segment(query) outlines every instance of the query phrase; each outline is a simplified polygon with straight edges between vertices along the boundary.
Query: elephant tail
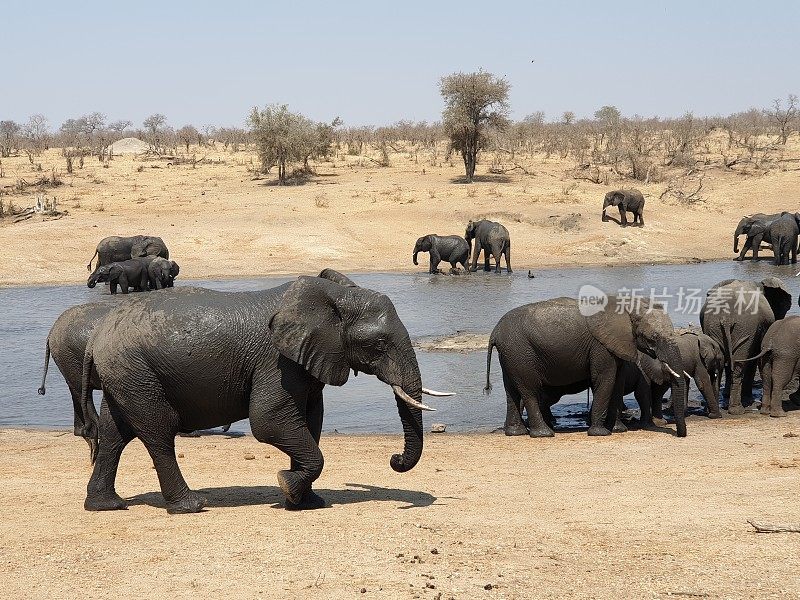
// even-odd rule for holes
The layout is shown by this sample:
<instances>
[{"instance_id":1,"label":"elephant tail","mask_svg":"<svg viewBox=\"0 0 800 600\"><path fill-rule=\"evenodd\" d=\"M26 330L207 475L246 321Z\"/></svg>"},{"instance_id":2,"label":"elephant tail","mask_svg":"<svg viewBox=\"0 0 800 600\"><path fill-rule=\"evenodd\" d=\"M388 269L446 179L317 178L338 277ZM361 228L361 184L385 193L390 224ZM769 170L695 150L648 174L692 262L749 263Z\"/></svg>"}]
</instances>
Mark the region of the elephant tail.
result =
<instances>
[{"instance_id":1,"label":"elephant tail","mask_svg":"<svg viewBox=\"0 0 800 600\"><path fill-rule=\"evenodd\" d=\"M50 356L49 335L46 341L46 348L43 374L41 386L39 387L37 391L39 395L45 395L46 391L45 383L48 370Z\"/></svg>"},{"instance_id":2,"label":"elephant tail","mask_svg":"<svg viewBox=\"0 0 800 600\"><path fill-rule=\"evenodd\" d=\"M492 385L490 380L491 362L493 350L496 346L494 339L490 337L487 353L486 379L486 383L484 389L484 393L488 395L492 390Z\"/></svg>"},{"instance_id":3,"label":"elephant tail","mask_svg":"<svg viewBox=\"0 0 800 600\"><path fill-rule=\"evenodd\" d=\"M96 248L95 252L87 265L87 271L91 271L92 270L91 267L92 262L94 259L98 254L98 252Z\"/></svg>"},{"instance_id":4,"label":"elephant tail","mask_svg":"<svg viewBox=\"0 0 800 600\"><path fill-rule=\"evenodd\" d=\"M99 435L97 412L93 408L91 378L91 374L94 367L93 352L93 340L90 338L85 351L83 365L81 387L81 410L83 417L84 426L81 435L89 441L91 447L94 440L94 448L97 448ZM91 464L95 463L97 452L93 451L91 454Z\"/></svg>"},{"instance_id":5,"label":"elephant tail","mask_svg":"<svg viewBox=\"0 0 800 600\"><path fill-rule=\"evenodd\" d=\"M734 362L740 363L751 362L759 359L773 351L773 348L769 347L764 349L758 354L752 357L745 359L738 359Z\"/></svg>"},{"instance_id":6,"label":"elephant tail","mask_svg":"<svg viewBox=\"0 0 800 600\"><path fill-rule=\"evenodd\" d=\"M733 353L733 349L731 335L731 325L727 322L724 319L720 324L722 331L723 338L728 355L728 361L731 368L733 368L734 362Z\"/></svg>"}]
</instances>

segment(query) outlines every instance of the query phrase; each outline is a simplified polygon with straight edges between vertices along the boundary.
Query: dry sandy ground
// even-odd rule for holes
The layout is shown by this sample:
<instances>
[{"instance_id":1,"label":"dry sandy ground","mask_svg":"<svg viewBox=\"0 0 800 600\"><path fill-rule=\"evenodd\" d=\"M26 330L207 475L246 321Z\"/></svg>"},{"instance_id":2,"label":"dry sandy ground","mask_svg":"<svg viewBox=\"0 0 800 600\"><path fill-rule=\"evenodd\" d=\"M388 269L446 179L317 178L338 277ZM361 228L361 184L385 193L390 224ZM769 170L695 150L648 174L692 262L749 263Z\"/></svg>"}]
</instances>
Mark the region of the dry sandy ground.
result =
<instances>
[{"instance_id":1,"label":"dry sandy ground","mask_svg":"<svg viewBox=\"0 0 800 600\"><path fill-rule=\"evenodd\" d=\"M774 163L767 175L745 170L710 169L704 180L701 203L690 208L660 197L668 181L639 186L646 195L645 227L621 230L616 223L600 221L603 195L610 189L631 184L612 180L608 186L577 180L564 173L574 166L572 161L540 156L520 159L531 174L490 175L488 171L491 156L485 154L479 167L479 181L469 186L459 182L464 170L457 157L445 163L441 147L437 153L392 154L390 167L381 168L369 159L337 153L332 161L316 165L318 176L304 185L275 187L273 173L255 181L249 170L255 162L252 152L229 153L219 149L194 148L197 158L207 159L195 168L129 156L117 157L104 169L96 159L87 159L85 167L68 176L59 149L52 149L36 159L43 169L35 172L25 156L2 159L0 185L5 204L33 206L37 192L54 196L69 215L56 221L43 221L38 217L14 225L0 219L0 249L19 260L0 260L0 285L78 282L86 279L85 267L98 241L105 236L147 233L164 237L185 278L237 278L270 274L315 273L327 266L346 271L390 271L426 269L427 254L418 269L410 262L414 241L424 233L462 234L469 218L486 217L505 223L513 239L512 265L521 270L547 265L614 264L732 258L732 231L743 213L798 208L800 138L791 139L784 162ZM30 183L54 170L65 183L58 188L14 188L21 180Z\"/></svg>"},{"instance_id":2,"label":"dry sandy ground","mask_svg":"<svg viewBox=\"0 0 800 600\"><path fill-rule=\"evenodd\" d=\"M427 435L423 460L412 472L397 475L388 466L389 455L401 448L399 436L322 436L327 465L315 488L331 503L325 510L300 513L282 511L274 473L289 463L281 453L248 437L233 439L218 436L177 440L181 466L190 484L208 497L207 512L171 517L165 512L150 461L138 441L125 450L118 479L118 490L132 504L127 512L89 513L81 509L89 470L85 443L66 432L0 431L0 538L0 588L6 598L170 597L297 598L800 598L800 533L755 534L747 519L800 524L800 437L785 437L788 432L800 433L800 411L780 420L755 415L714 421L691 417L687 439L656 432L631 432L600 439L580 433L560 434L554 439L507 438L501 434Z\"/></svg>"}]
</instances>

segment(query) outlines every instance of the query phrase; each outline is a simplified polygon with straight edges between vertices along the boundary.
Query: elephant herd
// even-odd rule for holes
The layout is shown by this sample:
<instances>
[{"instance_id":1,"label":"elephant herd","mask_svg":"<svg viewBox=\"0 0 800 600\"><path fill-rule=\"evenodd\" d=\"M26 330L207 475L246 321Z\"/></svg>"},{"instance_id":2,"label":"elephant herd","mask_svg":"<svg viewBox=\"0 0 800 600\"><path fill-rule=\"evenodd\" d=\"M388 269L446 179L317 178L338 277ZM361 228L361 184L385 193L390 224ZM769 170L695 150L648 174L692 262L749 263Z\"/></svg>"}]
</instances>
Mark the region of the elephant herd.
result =
<instances>
[{"instance_id":1,"label":"elephant herd","mask_svg":"<svg viewBox=\"0 0 800 600\"><path fill-rule=\"evenodd\" d=\"M116 294L118 285L123 294L128 294L131 289L138 292L172 287L180 270L177 263L169 259L169 251L160 237L138 235L129 237L111 236L101 240L87 266L87 271L92 271L86 285L93 289L97 283L108 282L111 295ZM95 256L99 257L93 272L91 266Z\"/></svg>"},{"instance_id":2,"label":"elephant herd","mask_svg":"<svg viewBox=\"0 0 800 600\"><path fill-rule=\"evenodd\" d=\"M275 446L290 457L290 465L277 476L288 510L318 508L326 504L311 488L325 463L319 445L323 419L324 385L342 386L353 372L374 375L391 390L403 430L403 448L388 461L396 472L407 472L419 462L423 448L423 411L431 410L422 397L452 395L425 388L409 334L387 295L363 288L332 268L261 292L224 292L192 287L171 287L178 268L151 283L150 267L170 258L161 238L140 236L104 239L97 247L98 262L88 285L107 280L111 286L163 289L158 293L71 307L58 318L47 337L42 395L51 354L73 397L74 433L88 441L93 466L84 505L87 510L123 510L127 505L114 488L122 450L137 437L150 454L169 513L200 512L204 499L189 488L176 461L175 438L179 433L222 426L247 418L255 439ZM723 372L729 415L741 414L751 394L756 367L764 381L761 412L776 417L785 415L783 406L800 367L800 317L786 317L793 298L780 279L770 277L760 281L723 280L708 291L700 317L702 331L677 331L662 305L645 300L630 304L614 294L593 305L565 296L524 305L507 312L492 330L487 350L486 391L491 391L491 358L497 350L506 399L505 435L554 436L553 406L563 395L592 390L594 399L588 416L588 435L600 437L627 430L621 418L624 395L633 393L640 407L640 429L663 429L662 398L669 389L678 438L687 436L686 413L690 378L705 397L708 418L719 418ZM497 273L503 255L510 273L510 234L499 222L469 221L464 237L428 235L417 240L413 253L429 252L431 274L442 260L475 271L482 250L486 271L493 256ZM92 399L94 389L103 392L99 414Z\"/></svg>"},{"instance_id":3,"label":"elephant herd","mask_svg":"<svg viewBox=\"0 0 800 600\"><path fill-rule=\"evenodd\" d=\"M469 220L464 237L455 235L445 236L430 234L420 237L415 244L413 254L413 264L417 265L419 252L429 252L429 273L434 274L440 273L438 266L443 260L451 265L450 274L458 273L457 265L461 264L466 273L477 271L477 264L482 250L484 255L484 271L490 271L490 257L495 259L495 273L501 273L501 257L505 258L507 272L512 273L510 261L511 242L508 230L502 224L484 219L476 221ZM468 265L471 250L472 252L472 265ZM474 250L471 248L474 240Z\"/></svg>"},{"instance_id":4,"label":"elephant herd","mask_svg":"<svg viewBox=\"0 0 800 600\"><path fill-rule=\"evenodd\" d=\"M759 257L759 250L763 248L772 249L774 256L774 264L779 266L797 263L798 243L800 239L800 212L783 211L775 214L758 213L745 216L739 221L734 233L734 253L739 253L735 260L743 261L748 251L752 251L752 259L756 261ZM742 235L746 236L743 246L739 252L739 239Z\"/></svg>"}]
</instances>

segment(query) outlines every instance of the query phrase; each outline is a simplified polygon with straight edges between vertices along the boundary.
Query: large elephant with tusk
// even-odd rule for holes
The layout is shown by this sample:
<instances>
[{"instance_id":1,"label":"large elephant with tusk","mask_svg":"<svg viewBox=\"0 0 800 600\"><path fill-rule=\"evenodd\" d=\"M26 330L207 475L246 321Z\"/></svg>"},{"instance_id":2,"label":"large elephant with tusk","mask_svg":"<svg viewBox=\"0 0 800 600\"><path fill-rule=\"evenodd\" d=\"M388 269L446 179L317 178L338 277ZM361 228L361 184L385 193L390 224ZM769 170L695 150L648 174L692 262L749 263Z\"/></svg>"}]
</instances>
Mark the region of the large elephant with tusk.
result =
<instances>
[{"instance_id":1,"label":"large elephant with tusk","mask_svg":"<svg viewBox=\"0 0 800 600\"><path fill-rule=\"evenodd\" d=\"M646 301L627 302L621 297L603 296L603 302L591 305L579 304L578 300L563 297L529 304L513 309L501 318L490 337L487 355L486 390L491 390L490 372L492 351L497 347L506 395L507 412L504 430L507 435L553 436L554 432L542 414L541 407L566 394L579 392L591 387L594 397L590 413L589 435L609 435L618 423L617 415L625 385L624 369L626 361L636 362L640 352L659 359L671 377L678 437L686 436L684 366L671 320L665 312ZM522 420L523 410L527 412L528 426Z\"/></svg>"},{"instance_id":2,"label":"large elephant with tusk","mask_svg":"<svg viewBox=\"0 0 800 600\"><path fill-rule=\"evenodd\" d=\"M104 395L99 420L92 415L84 392L85 435L102 439L87 491L86 510L125 509L125 502L116 494L114 482L121 453L132 437L139 437L152 459L170 513L196 512L204 508L204 498L189 489L175 460L174 437L179 430L206 429L249 417L252 433L258 440L275 446L291 458L290 468L277 473L288 509L317 508L325 504L310 488L323 469L323 457L318 445L323 421L323 389L326 384L342 386L352 371L373 374L392 388L404 433L404 450L390 458L391 467L398 472L408 471L418 463L423 449L422 411L431 409L422 402L422 393L433 391L423 388L419 367L408 334L391 301L384 295L358 286L342 274L326 269L317 277L302 277L291 283L263 291L230 293L197 288L174 288L121 304L97 325L86 348L83 367L84 391L95 369L102 383Z\"/></svg>"}]
</instances>

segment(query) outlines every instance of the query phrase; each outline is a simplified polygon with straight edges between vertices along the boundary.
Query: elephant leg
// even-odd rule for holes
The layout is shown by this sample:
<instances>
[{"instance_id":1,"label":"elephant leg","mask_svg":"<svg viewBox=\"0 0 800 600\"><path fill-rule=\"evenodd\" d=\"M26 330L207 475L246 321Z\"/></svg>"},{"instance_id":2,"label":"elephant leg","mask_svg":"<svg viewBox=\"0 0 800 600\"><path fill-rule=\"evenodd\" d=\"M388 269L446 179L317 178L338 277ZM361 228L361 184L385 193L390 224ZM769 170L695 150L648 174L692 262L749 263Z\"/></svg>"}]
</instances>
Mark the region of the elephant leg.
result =
<instances>
[{"instance_id":1,"label":"elephant leg","mask_svg":"<svg viewBox=\"0 0 800 600\"><path fill-rule=\"evenodd\" d=\"M762 240L763 240L763 235L757 235L753 237L752 246L753 250L752 255L753 260L758 260L759 256L759 252Z\"/></svg>"},{"instance_id":2,"label":"elephant leg","mask_svg":"<svg viewBox=\"0 0 800 600\"><path fill-rule=\"evenodd\" d=\"M770 417L785 417L787 415L783 408L783 402L789 398L786 392L787 387L793 379L796 363L793 358L777 358L773 357L771 364L771 392L769 410Z\"/></svg>"},{"instance_id":3,"label":"elephant leg","mask_svg":"<svg viewBox=\"0 0 800 600\"><path fill-rule=\"evenodd\" d=\"M772 382L773 380L773 372L772 357L770 357L765 360L763 357L759 368L762 376L762 403L759 413L765 415L769 415L772 402L773 394Z\"/></svg>"},{"instance_id":4,"label":"elephant leg","mask_svg":"<svg viewBox=\"0 0 800 600\"><path fill-rule=\"evenodd\" d=\"M594 436L601 436L610 435L615 422L618 404L622 389L621 364L608 352L604 350L602 355L590 358L590 375L594 397L590 413L590 427L587 435Z\"/></svg>"},{"instance_id":5,"label":"elephant leg","mask_svg":"<svg viewBox=\"0 0 800 600\"><path fill-rule=\"evenodd\" d=\"M524 406L527 412L529 432L530 437L554 437L554 432L547 424L542 413L540 404L541 400L541 391L530 388L520 390Z\"/></svg>"},{"instance_id":6,"label":"elephant leg","mask_svg":"<svg viewBox=\"0 0 800 600\"><path fill-rule=\"evenodd\" d=\"M739 261L743 261L747 251L751 249L752 245L752 241L751 241L750 237L747 237L744 243L741 251L739 255L733 260Z\"/></svg>"},{"instance_id":7,"label":"elephant leg","mask_svg":"<svg viewBox=\"0 0 800 600\"><path fill-rule=\"evenodd\" d=\"M495 260L495 273L501 273L501 265L500 267L501 259L501 253L498 249L498 251L492 253Z\"/></svg>"},{"instance_id":8,"label":"elephant leg","mask_svg":"<svg viewBox=\"0 0 800 600\"><path fill-rule=\"evenodd\" d=\"M642 227L644 226L643 213L641 212L638 213L639 222L639 226Z\"/></svg>"},{"instance_id":9,"label":"elephant leg","mask_svg":"<svg viewBox=\"0 0 800 600\"><path fill-rule=\"evenodd\" d=\"M117 292L117 282L115 281L110 281L109 284L110 294L114 296Z\"/></svg>"},{"instance_id":10,"label":"elephant leg","mask_svg":"<svg viewBox=\"0 0 800 600\"><path fill-rule=\"evenodd\" d=\"M98 449L98 440L92 437L84 437L83 435L85 424L83 417L83 412L81 398L81 393L80 389L74 389L72 385L68 385L73 403L74 419L74 435L84 438L89 446L90 450L90 456L95 459ZM93 422L99 422L99 418L93 401L89 405L89 409L93 417Z\"/></svg>"},{"instance_id":11,"label":"elephant leg","mask_svg":"<svg viewBox=\"0 0 800 600\"><path fill-rule=\"evenodd\" d=\"M104 391L110 393L109 406L115 404L124 419L142 442L151 457L157 474L167 510L170 514L198 512L205 506L206 501L202 496L190 490L180 471L175 454L175 438L180 428L180 418L177 412L168 402L164 390L155 373L145 367L138 369L135 381L118 382L113 389ZM101 434L101 453L105 441Z\"/></svg>"},{"instance_id":12,"label":"elephant leg","mask_svg":"<svg viewBox=\"0 0 800 600\"><path fill-rule=\"evenodd\" d=\"M470 270L474 272L477 271L477 264L480 254L482 247L479 238L476 237L474 240L474 246L473 251L472 264Z\"/></svg>"},{"instance_id":13,"label":"elephant leg","mask_svg":"<svg viewBox=\"0 0 800 600\"><path fill-rule=\"evenodd\" d=\"M504 427L505 435L511 436L526 435L528 431L522 420L522 401L520 393L510 376L506 373L501 364L503 376L503 381L506 394L507 408L507 412Z\"/></svg>"},{"instance_id":14,"label":"elephant leg","mask_svg":"<svg viewBox=\"0 0 800 600\"><path fill-rule=\"evenodd\" d=\"M289 456L291 460L291 469L278 471L278 482L286 498L286 509L293 510L311 508L320 508L319 504L305 505L304 500L309 498L309 492L313 482L319 477L324 465L324 459L307 421L308 391L299 386L290 392L281 387L281 379L291 379L300 376L292 373L284 374L277 379L269 373L264 373L262 378L254 380L250 398L250 420L252 433L257 440L272 445ZM320 425L315 420L313 426L321 428L321 411L318 418ZM305 400L297 400L306 396Z\"/></svg>"},{"instance_id":15,"label":"elephant leg","mask_svg":"<svg viewBox=\"0 0 800 600\"><path fill-rule=\"evenodd\" d=\"M429 274L438 274L439 270L438 265L440 264L440 260L438 256L434 258L435 256L431 255L429 267Z\"/></svg>"},{"instance_id":16,"label":"elephant leg","mask_svg":"<svg viewBox=\"0 0 800 600\"><path fill-rule=\"evenodd\" d=\"M503 249L503 253L505 258L507 273L512 273L510 254L511 254L510 243L510 239Z\"/></svg>"},{"instance_id":17,"label":"elephant leg","mask_svg":"<svg viewBox=\"0 0 800 600\"><path fill-rule=\"evenodd\" d=\"M116 405L104 396L99 417L99 434L102 442L97 451L97 456L91 477L87 487L87 496L84 503L84 508L89 511L120 510L127 508L127 503L115 492L115 480L121 455L125 447L135 436L134 432L124 418Z\"/></svg>"},{"instance_id":18,"label":"elephant leg","mask_svg":"<svg viewBox=\"0 0 800 600\"><path fill-rule=\"evenodd\" d=\"M542 413L545 422L549 428L554 430L555 426L555 418L552 412L552 406L559 401L558 399L554 399L550 397L543 394L542 397L542 404L540 405L540 409Z\"/></svg>"},{"instance_id":19,"label":"elephant leg","mask_svg":"<svg viewBox=\"0 0 800 600\"><path fill-rule=\"evenodd\" d=\"M731 388L728 407L728 413L732 415L739 415L744 414L745 411L742 402L742 395L743 363L735 363L731 370Z\"/></svg>"},{"instance_id":20,"label":"elephant leg","mask_svg":"<svg viewBox=\"0 0 800 600\"><path fill-rule=\"evenodd\" d=\"M626 215L626 211L625 207L621 204L620 203L619 208L621 226L626 227L628 224Z\"/></svg>"},{"instance_id":21,"label":"elephant leg","mask_svg":"<svg viewBox=\"0 0 800 600\"><path fill-rule=\"evenodd\" d=\"M708 412L708 417L713 419L721 417L718 399L715 393L714 387L708 372L702 365L698 365L695 369L694 378L695 384L701 392L706 401ZM687 383L687 394L688 392L688 381ZM688 407L688 400L686 405Z\"/></svg>"},{"instance_id":22,"label":"elephant leg","mask_svg":"<svg viewBox=\"0 0 800 600\"><path fill-rule=\"evenodd\" d=\"M308 429L313 439L318 445L321 437L324 409L322 387L318 390L311 390L308 395L306 407L306 421ZM286 507L290 508L323 508L326 504L324 499L318 495L310 488L304 492L298 507ZM292 458L290 468L292 472L302 470L302 465Z\"/></svg>"},{"instance_id":23,"label":"elephant leg","mask_svg":"<svg viewBox=\"0 0 800 600\"><path fill-rule=\"evenodd\" d=\"M486 246L483 250L484 254L484 271L487 272L491 271L490 264L490 246Z\"/></svg>"},{"instance_id":24,"label":"elephant leg","mask_svg":"<svg viewBox=\"0 0 800 600\"><path fill-rule=\"evenodd\" d=\"M649 429L654 428L652 412L653 396L651 387L643 377L640 378L634 391L634 396L640 408L639 426L643 429Z\"/></svg>"},{"instance_id":25,"label":"elephant leg","mask_svg":"<svg viewBox=\"0 0 800 600\"><path fill-rule=\"evenodd\" d=\"M744 363L742 370L742 377L741 396L743 405L747 406L753 403L753 386L757 364L754 362ZM758 352L757 348L754 352Z\"/></svg>"}]
</instances>

